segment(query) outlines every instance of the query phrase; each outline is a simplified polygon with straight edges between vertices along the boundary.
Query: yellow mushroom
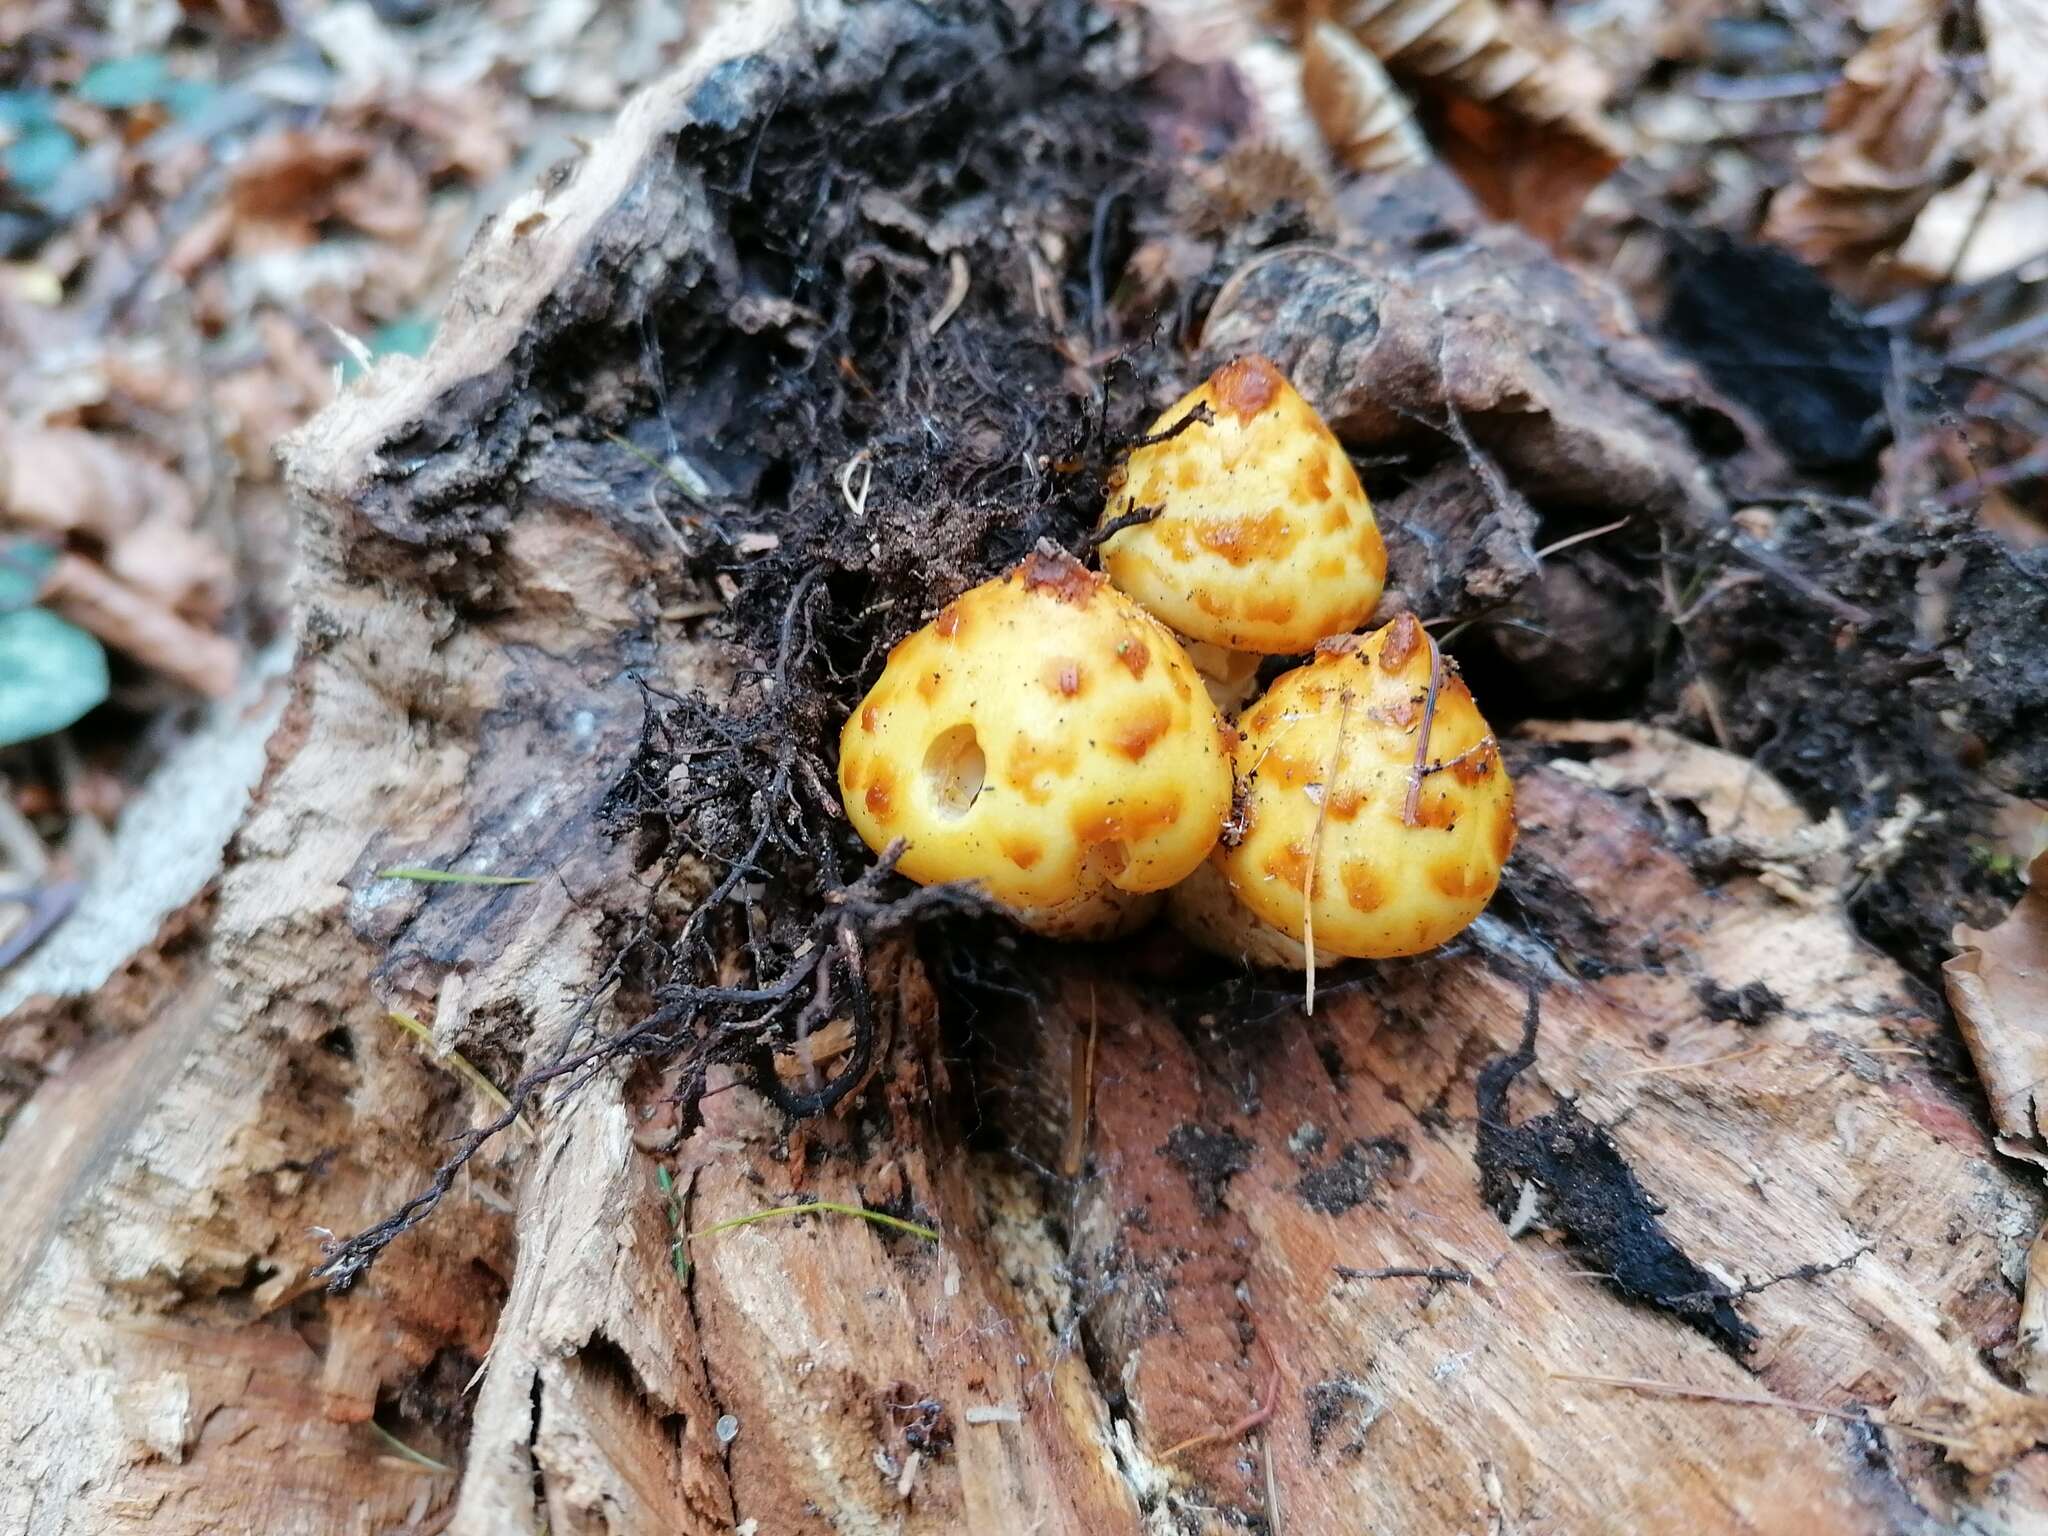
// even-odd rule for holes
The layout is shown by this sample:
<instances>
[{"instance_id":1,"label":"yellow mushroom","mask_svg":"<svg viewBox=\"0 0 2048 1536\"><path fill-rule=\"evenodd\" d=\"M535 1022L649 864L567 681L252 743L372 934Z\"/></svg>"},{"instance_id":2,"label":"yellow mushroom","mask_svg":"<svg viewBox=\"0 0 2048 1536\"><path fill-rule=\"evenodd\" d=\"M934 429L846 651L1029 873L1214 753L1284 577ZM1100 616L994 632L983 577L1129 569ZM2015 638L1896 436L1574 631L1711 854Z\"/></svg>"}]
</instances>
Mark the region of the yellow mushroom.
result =
<instances>
[{"instance_id":1,"label":"yellow mushroom","mask_svg":"<svg viewBox=\"0 0 2048 1536\"><path fill-rule=\"evenodd\" d=\"M920 883L973 880L1030 927L1061 936L1102 937L1135 926L1158 904L1147 895L1173 886L1199 865L1218 838L1232 798L1229 737L1189 659L1167 628L1065 553L1045 543L1009 573L971 590L894 648L880 678L846 723L840 742L840 787L848 815L862 838L877 851L902 838L899 870Z\"/></svg>"},{"instance_id":2,"label":"yellow mushroom","mask_svg":"<svg viewBox=\"0 0 2048 1536\"><path fill-rule=\"evenodd\" d=\"M1321 418L1270 361L1248 355L1227 363L1159 418L1148 436L1158 439L1133 450L1108 501L1102 526L1154 507L1158 515L1111 535L1102 545L1102 564L1114 583L1183 636L1231 651L1284 655L1305 652L1326 636L1354 631L1370 616L1384 585L1387 554L1367 498L1346 453ZM1204 407L1209 418L1175 429Z\"/></svg>"},{"instance_id":3,"label":"yellow mushroom","mask_svg":"<svg viewBox=\"0 0 2048 1536\"><path fill-rule=\"evenodd\" d=\"M1462 681L1410 614L1363 638L1325 643L1311 662L1282 676L1238 721L1239 824L1211 861L1236 906L1222 900L1216 878L1203 874L1174 895L1175 916L1185 931L1209 947L1256 963L1303 965L1311 942L1320 961L1336 957L1384 958L1419 953L1446 942L1474 919L1490 900L1516 837L1513 790L1496 742Z\"/></svg>"}]
</instances>

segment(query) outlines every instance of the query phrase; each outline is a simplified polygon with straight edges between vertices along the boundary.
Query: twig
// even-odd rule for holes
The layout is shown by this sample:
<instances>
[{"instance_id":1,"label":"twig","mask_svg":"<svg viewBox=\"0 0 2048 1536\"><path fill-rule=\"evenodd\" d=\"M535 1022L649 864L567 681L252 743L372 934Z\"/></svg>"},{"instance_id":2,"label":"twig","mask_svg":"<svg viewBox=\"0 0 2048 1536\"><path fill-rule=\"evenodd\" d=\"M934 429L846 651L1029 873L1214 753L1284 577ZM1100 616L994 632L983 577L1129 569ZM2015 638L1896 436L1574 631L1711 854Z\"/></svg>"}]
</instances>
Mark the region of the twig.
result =
<instances>
[{"instance_id":1,"label":"twig","mask_svg":"<svg viewBox=\"0 0 2048 1536\"><path fill-rule=\"evenodd\" d=\"M1705 100L1738 103L1759 103L1792 100L1824 95L1841 79L1840 71L1820 70L1758 77L1726 75L1708 72L1696 75L1690 87L1694 94Z\"/></svg>"},{"instance_id":2,"label":"twig","mask_svg":"<svg viewBox=\"0 0 2048 1536\"><path fill-rule=\"evenodd\" d=\"M863 448L853 455L842 467L839 474L839 488L850 514L857 523L864 521L867 502L873 479L873 466L869 448ZM862 472L862 481L857 493L852 488L852 476L857 468Z\"/></svg>"},{"instance_id":3,"label":"twig","mask_svg":"<svg viewBox=\"0 0 2048 1536\"><path fill-rule=\"evenodd\" d=\"M1648 1378L1598 1375L1547 1368L1547 1373L1553 1380L1618 1388L1655 1396L1697 1400L1744 1406L1768 1407L1835 1418L1840 1421L1874 1426L1953 1449L1968 1449L1969 1441L1865 1412L1861 1413L1764 1394L1746 1394L1700 1385L1667 1382Z\"/></svg>"},{"instance_id":4,"label":"twig","mask_svg":"<svg viewBox=\"0 0 2048 1536\"><path fill-rule=\"evenodd\" d=\"M1089 1025L1085 1051L1080 1072L1073 1077L1070 1098L1070 1120L1061 1162L1062 1173L1069 1178L1078 1176L1085 1162L1092 1107L1092 1097L1099 1019L1095 988L1091 982Z\"/></svg>"},{"instance_id":5,"label":"twig","mask_svg":"<svg viewBox=\"0 0 2048 1536\"><path fill-rule=\"evenodd\" d=\"M1451 771L1468 762L1482 757L1487 753L1498 749L1497 737L1490 732L1471 746L1451 757L1427 764L1423 770L1425 778L1446 771Z\"/></svg>"},{"instance_id":6,"label":"twig","mask_svg":"<svg viewBox=\"0 0 2048 1536\"><path fill-rule=\"evenodd\" d=\"M1429 681L1413 764L1410 769L1409 780L1403 811L1403 824L1412 827L1419 824L1420 798L1423 782L1427 772L1427 752L1442 679L1442 655L1435 640L1425 628L1422 632L1430 650L1431 663Z\"/></svg>"},{"instance_id":7,"label":"twig","mask_svg":"<svg viewBox=\"0 0 2048 1536\"><path fill-rule=\"evenodd\" d=\"M1260 1453L1264 1479L1266 1520L1269 1536L1284 1536L1284 1526L1272 1453L1271 1434L1261 1434L1260 1443Z\"/></svg>"},{"instance_id":8,"label":"twig","mask_svg":"<svg viewBox=\"0 0 2048 1536\"><path fill-rule=\"evenodd\" d=\"M60 880L19 892L0 893L0 901L16 901L27 908L27 916L13 931L0 940L0 971L4 971L30 952L69 915L82 895L85 883L78 880Z\"/></svg>"},{"instance_id":9,"label":"twig","mask_svg":"<svg viewBox=\"0 0 2048 1536\"><path fill-rule=\"evenodd\" d=\"M2041 478L2048 475L2048 449L2037 449L2018 458L1975 474L1969 480L1943 491L1935 498L1937 505L1946 510L1957 510L1971 506L1985 491Z\"/></svg>"},{"instance_id":10,"label":"twig","mask_svg":"<svg viewBox=\"0 0 2048 1536\"><path fill-rule=\"evenodd\" d=\"M950 281L948 291L938 308L927 323L927 337L935 338L963 304L969 292L971 277L969 266L964 253L955 250L949 257Z\"/></svg>"},{"instance_id":11,"label":"twig","mask_svg":"<svg viewBox=\"0 0 2048 1536\"><path fill-rule=\"evenodd\" d=\"M1443 389L1445 410L1449 433L1458 444L1488 492L1491 505L1496 513L1505 514L1513 500L1511 491L1492 457L1480 450L1467 428L1462 415L1454 399L1442 365L1442 343L1438 340L1437 371Z\"/></svg>"},{"instance_id":12,"label":"twig","mask_svg":"<svg viewBox=\"0 0 2048 1536\"><path fill-rule=\"evenodd\" d=\"M622 448L673 485L692 503L702 504L702 495L671 464L666 463L621 434L608 431L605 435L609 441ZM685 515L684 522L695 527L698 519Z\"/></svg>"},{"instance_id":13,"label":"twig","mask_svg":"<svg viewBox=\"0 0 2048 1536\"><path fill-rule=\"evenodd\" d=\"M1091 345L1099 348L1102 344L1103 320L1107 296L1107 282L1104 267L1104 251L1108 239L1110 215L1116 203L1127 196L1133 178L1128 178L1100 194L1093 210L1088 266L1090 305L1090 321L1089 330Z\"/></svg>"},{"instance_id":14,"label":"twig","mask_svg":"<svg viewBox=\"0 0 2048 1536\"><path fill-rule=\"evenodd\" d=\"M1534 552L1534 559L1539 563L1547 558L1579 544L1618 530L1628 525L1632 520L1632 515L1623 517L1614 521L1558 540Z\"/></svg>"},{"instance_id":15,"label":"twig","mask_svg":"<svg viewBox=\"0 0 2048 1536\"><path fill-rule=\"evenodd\" d=\"M1140 449L1158 445L1176 438L1196 425L1214 424L1214 416L1207 403L1198 403L1183 416L1157 433L1140 435L1124 445L1123 453L1127 455Z\"/></svg>"},{"instance_id":16,"label":"twig","mask_svg":"<svg viewBox=\"0 0 2048 1536\"><path fill-rule=\"evenodd\" d=\"M1361 1269L1339 1264L1332 1267L1340 1278L1349 1280L1416 1279L1450 1283L1473 1283L1474 1277L1470 1272L1461 1268L1438 1266L1389 1266L1371 1269Z\"/></svg>"},{"instance_id":17,"label":"twig","mask_svg":"<svg viewBox=\"0 0 2048 1536\"><path fill-rule=\"evenodd\" d=\"M1136 507L1112 519L1086 537L1082 549L1083 555L1092 553L1113 537L1131 527L1143 525L1157 519L1164 511L1164 503Z\"/></svg>"},{"instance_id":18,"label":"twig","mask_svg":"<svg viewBox=\"0 0 2048 1536\"><path fill-rule=\"evenodd\" d=\"M1935 289L1935 303L1939 305L1954 288L1965 260L1981 230L1986 217L2000 190L2000 180L1994 175L1987 175L1984 189L1944 272Z\"/></svg>"},{"instance_id":19,"label":"twig","mask_svg":"<svg viewBox=\"0 0 2048 1536\"><path fill-rule=\"evenodd\" d=\"M830 1080L803 1093L785 1086L773 1067L773 1047L764 1033L758 1053L758 1086L788 1114L802 1119L831 1110L866 1080L876 1047L876 1026L857 936L850 921L841 921L836 932L837 951L844 962L852 1005L853 1045L846 1065ZM805 1017L815 1010L823 1011L828 993L830 965L817 966L818 999L798 1020L799 1032L805 1027ZM816 1072L805 1057L811 1081L816 1085ZM801 1032L797 1044L803 1045Z\"/></svg>"},{"instance_id":20,"label":"twig","mask_svg":"<svg viewBox=\"0 0 2048 1536\"><path fill-rule=\"evenodd\" d=\"M632 945L623 946L600 982L569 1022L551 1059L525 1074L507 1093L510 1107L489 1124L466 1131L455 1139L455 1150L437 1167L427 1186L382 1220L342 1241L330 1243L316 1273L335 1291L348 1289L392 1240L424 1219L444 1198L459 1173L480 1148L515 1123L519 1112L541 1089L587 1067L632 1055L646 1038L707 1008L784 1002L809 981L816 966L836 948L826 941L827 931L848 916L865 922L872 931L886 931L932 908L979 904L969 887L927 886L898 901L882 901L872 893L892 872L901 844L893 846L859 879L836 893L811 942L773 983L749 988L683 984L665 989L665 1002L633 1025L572 1054L571 1047L586 1017L619 978ZM685 941L712 902L708 897L683 925ZM721 901L739 881L731 873L712 895ZM755 856L765 844L765 833L756 841Z\"/></svg>"},{"instance_id":21,"label":"twig","mask_svg":"<svg viewBox=\"0 0 2048 1536\"><path fill-rule=\"evenodd\" d=\"M1234 1442L1270 1420L1277 1404L1281 1372L1278 1357L1266 1346L1272 1369L1265 1389L1253 1410L1231 1425L1184 1439L1159 1454L1156 1459L1163 1462L1173 1459L1187 1450L1208 1444Z\"/></svg>"},{"instance_id":22,"label":"twig","mask_svg":"<svg viewBox=\"0 0 2048 1536\"><path fill-rule=\"evenodd\" d=\"M1950 363L1973 363L1985 361L2004 353L2031 346L2048 337L2048 310L1960 345L1951 351L1947 359Z\"/></svg>"},{"instance_id":23,"label":"twig","mask_svg":"<svg viewBox=\"0 0 2048 1536\"><path fill-rule=\"evenodd\" d=\"M1693 654L1689 636L1684 628L1690 612L1677 590L1670 568L1670 551L1668 538L1660 534L1659 584L1668 616L1687 660L1693 663L1694 677L1700 686L1702 703L1718 745L1725 751L1732 749L1732 739L1723 719L1717 690Z\"/></svg>"},{"instance_id":24,"label":"twig","mask_svg":"<svg viewBox=\"0 0 2048 1536\"><path fill-rule=\"evenodd\" d=\"M1737 556L1790 589L1853 625L1866 626L1875 622L1875 616L1866 609L1838 597L1769 553L1739 537L1729 538L1728 546Z\"/></svg>"}]
</instances>

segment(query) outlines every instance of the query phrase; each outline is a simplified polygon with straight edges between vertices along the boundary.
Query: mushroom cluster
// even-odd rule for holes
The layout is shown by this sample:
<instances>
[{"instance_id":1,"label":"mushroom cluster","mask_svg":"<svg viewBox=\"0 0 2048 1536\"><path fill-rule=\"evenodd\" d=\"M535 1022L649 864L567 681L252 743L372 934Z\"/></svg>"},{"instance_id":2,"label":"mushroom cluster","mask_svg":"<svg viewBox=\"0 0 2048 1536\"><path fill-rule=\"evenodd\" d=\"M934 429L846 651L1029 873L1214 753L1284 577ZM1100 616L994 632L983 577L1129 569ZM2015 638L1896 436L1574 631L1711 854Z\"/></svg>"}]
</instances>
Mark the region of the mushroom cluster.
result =
<instances>
[{"instance_id":1,"label":"mushroom cluster","mask_svg":"<svg viewBox=\"0 0 2048 1536\"><path fill-rule=\"evenodd\" d=\"M1318 960L1406 956L1441 945L1472 921L1490 900L1515 839L1513 792L1494 737L1453 665L1411 614L1359 637L1382 593L1387 555L1365 492L1335 435L1271 362L1249 356L1230 361L1158 419L1113 477L1100 528L1101 575L1046 543L1009 572L968 592L899 644L841 734L839 776L848 817L871 848L901 844L898 868L917 882L975 881L1028 928L1060 937L1105 938L1143 923L1164 899L1181 930L1205 946L1251 963L1312 968ZM1252 697L1267 657L1311 655Z\"/></svg>"}]
</instances>

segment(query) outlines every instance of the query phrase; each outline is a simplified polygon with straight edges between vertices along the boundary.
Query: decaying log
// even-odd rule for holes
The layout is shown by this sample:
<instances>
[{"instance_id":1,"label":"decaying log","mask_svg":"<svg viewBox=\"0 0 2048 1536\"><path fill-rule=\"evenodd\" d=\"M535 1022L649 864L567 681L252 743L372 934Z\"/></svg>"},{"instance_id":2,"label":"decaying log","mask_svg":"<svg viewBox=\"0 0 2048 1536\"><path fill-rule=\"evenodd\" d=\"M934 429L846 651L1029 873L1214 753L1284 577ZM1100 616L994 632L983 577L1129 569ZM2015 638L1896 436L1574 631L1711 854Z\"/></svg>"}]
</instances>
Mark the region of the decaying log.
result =
<instances>
[{"instance_id":1,"label":"decaying log","mask_svg":"<svg viewBox=\"0 0 2048 1536\"><path fill-rule=\"evenodd\" d=\"M26 1239L0 1257L0 1524L13 1531L1004 1532L1876 1532L2033 1529L2048 1517L2048 1400L2023 1390L2020 1289L2043 1203L2027 1172L2001 1160L1930 1002L1842 916L1840 845L1751 764L1643 725L1544 725L1513 743L1525 838L1497 909L1447 952L1328 976L1311 1016L1291 983L1185 980L1185 956L1159 934L1111 954L1029 943L1009 956L1031 990L976 989L942 954L892 941L866 956L883 1036L874 1075L844 1110L795 1125L725 1066L685 1122L645 1079L608 1066L484 1147L438 1208L341 1294L322 1289L323 1241L398 1210L490 1103L388 1021L402 1012L499 1086L643 1012L636 926L688 902L602 814L655 691L721 686L730 656L690 627L719 596L685 576L656 476L602 447L607 409L637 389L588 338L637 333L657 293L719 313L734 300L723 230L679 140L748 127L777 71L874 88L940 20L915 4L735 6L574 170L509 207L478 242L431 354L385 361L294 444L302 518L298 654L254 805L227 847L203 946L140 1017L82 1012L0 1144L0 1207ZM1516 237L1481 232L1427 282L1310 256L1248 274L1210 316L1203 347L1270 349L1362 450L1464 431L1483 502L1426 479L1407 494L1439 558L1415 563L1410 600L1512 597L1538 572L1531 501L1710 527L1727 509L1670 403L1717 410L1600 295ZM545 876L529 886L433 886L377 878L394 864ZM1534 293L1581 330L1541 359L1508 317ZM938 1238L822 1212L707 1228L809 1198L897 1213ZM1314 332L1290 322L1320 262L1342 279ZM1525 1070L1508 1072L1532 998L1539 1025Z\"/></svg>"}]
</instances>

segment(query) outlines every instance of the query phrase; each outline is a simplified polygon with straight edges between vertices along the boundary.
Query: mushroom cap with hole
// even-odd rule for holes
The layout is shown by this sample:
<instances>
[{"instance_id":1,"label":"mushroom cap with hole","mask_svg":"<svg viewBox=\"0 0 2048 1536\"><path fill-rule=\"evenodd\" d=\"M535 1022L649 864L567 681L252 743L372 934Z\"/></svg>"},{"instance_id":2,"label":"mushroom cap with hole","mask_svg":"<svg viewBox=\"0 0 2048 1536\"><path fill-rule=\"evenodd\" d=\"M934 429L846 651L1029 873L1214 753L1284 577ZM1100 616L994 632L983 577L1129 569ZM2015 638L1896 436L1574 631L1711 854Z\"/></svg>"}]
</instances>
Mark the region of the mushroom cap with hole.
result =
<instances>
[{"instance_id":1,"label":"mushroom cap with hole","mask_svg":"<svg viewBox=\"0 0 2048 1536\"><path fill-rule=\"evenodd\" d=\"M1309 663L1282 676L1240 719L1236 761L1243 831L1234 846L1219 846L1212 862L1248 914L1300 944L1307 932L1304 892L1313 876L1313 938L1318 954L1379 959L1418 953L1446 942L1479 915L1493 894L1516 837L1513 790L1495 739L1451 663L1444 661L1413 820L1407 816L1411 782L1428 696L1434 647L1416 619L1407 614L1363 639L1329 642ZM1210 943L1199 925L1184 925Z\"/></svg>"},{"instance_id":2,"label":"mushroom cap with hole","mask_svg":"<svg viewBox=\"0 0 2048 1536\"><path fill-rule=\"evenodd\" d=\"M894 648L877 683L848 719L840 743L840 785L848 815L864 840L877 851L903 838L899 869L921 884L970 879L1036 929L1076 936L1105 936L1146 914L1130 898L1170 887L1199 865L1218 837L1232 798L1229 737L1187 655L1167 628L1065 553L1043 544L1008 574L971 590Z\"/></svg>"},{"instance_id":3,"label":"mushroom cap with hole","mask_svg":"<svg viewBox=\"0 0 2048 1536\"><path fill-rule=\"evenodd\" d=\"M1388 556L1369 503L1347 454L1321 418L1270 361L1249 355L1229 362L1158 418L1147 435L1165 434L1201 406L1211 417L1131 453L1108 500L1102 526L1140 509L1159 507L1157 516L1115 534L1102 544L1102 565L1116 585L1186 637L1232 650L1284 655L1306 651L1326 636L1352 632L1369 618L1383 588Z\"/></svg>"}]
</instances>

